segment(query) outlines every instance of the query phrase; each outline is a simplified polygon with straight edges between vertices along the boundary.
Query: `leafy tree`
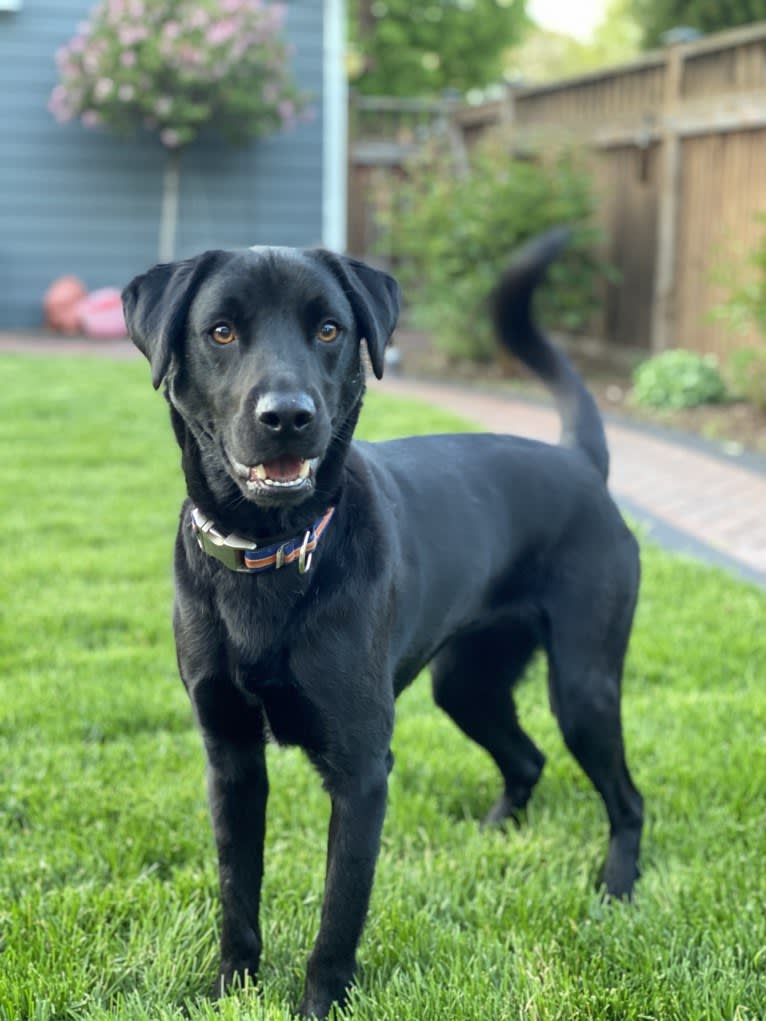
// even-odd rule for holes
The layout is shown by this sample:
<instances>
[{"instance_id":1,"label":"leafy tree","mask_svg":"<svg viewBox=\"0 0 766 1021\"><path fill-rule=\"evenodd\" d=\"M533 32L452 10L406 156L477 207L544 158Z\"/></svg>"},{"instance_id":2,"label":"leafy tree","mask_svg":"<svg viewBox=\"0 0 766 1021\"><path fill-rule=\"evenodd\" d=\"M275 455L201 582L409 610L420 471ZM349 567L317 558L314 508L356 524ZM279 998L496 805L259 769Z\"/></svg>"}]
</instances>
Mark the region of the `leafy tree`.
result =
<instances>
[{"instance_id":1,"label":"leafy tree","mask_svg":"<svg viewBox=\"0 0 766 1021\"><path fill-rule=\"evenodd\" d=\"M503 51L519 38L526 26L525 0L423 0L419 4L408 0L352 0L350 7L352 44L349 62L350 75L356 88L367 94L409 96L428 96L449 88L463 92L472 87L481 87L500 79L503 67Z\"/></svg>"},{"instance_id":2,"label":"leafy tree","mask_svg":"<svg viewBox=\"0 0 766 1021\"><path fill-rule=\"evenodd\" d=\"M168 153L159 257L165 261L173 256L177 213L180 152L206 129L214 129L228 141L240 145L256 137L269 134L293 122L304 103L288 72L288 50L281 37L285 6L254 0L101 0L73 38L56 54L60 78L50 97L49 109L60 122L78 118L88 127L103 126L125 136L142 129L155 134Z\"/></svg>"},{"instance_id":3,"label":"leafy tree","mask_svg":"<svg viewBox=\"0 0 766 1021\"><path fill-rule=\"evenodd\" d=\"M688 26L706 34L761 20L766 19L766 0L727 0L723 3L718 0L633 0L634 16L642 28L644 45L650 47L660 45L663 33L675 27Z\"/></svg>"},{"instance_id":4,"label":"leafy tree","mask_svg":"<svg viewBox=\"0 0 766 1021\"><path fill-rule=\"evenodd\" d=\"M602 20L595 28L590 39L584 40L534 25L520 44L507 52L505 59L505 73L508 78L521 79L530 83L555 80L585 73L629 61L639 53L642 33L631 11L632 0L610 0Z\"/></svg>"}]
</instances>

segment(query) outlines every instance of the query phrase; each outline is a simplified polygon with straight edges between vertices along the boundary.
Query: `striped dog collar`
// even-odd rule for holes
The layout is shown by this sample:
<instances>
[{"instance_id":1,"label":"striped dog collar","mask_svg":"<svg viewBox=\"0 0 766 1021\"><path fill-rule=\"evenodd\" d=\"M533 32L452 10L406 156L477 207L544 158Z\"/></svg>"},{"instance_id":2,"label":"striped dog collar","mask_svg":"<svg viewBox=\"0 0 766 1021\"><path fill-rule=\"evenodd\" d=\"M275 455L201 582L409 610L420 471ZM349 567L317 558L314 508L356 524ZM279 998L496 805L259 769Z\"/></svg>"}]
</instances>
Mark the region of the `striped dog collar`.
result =
<instances>
[{"instance_id":1,"label":"striped dog collar","mask_svg":"<svg viewBox=\"0 0 766 1021\"><path fill-rule=\"evenodd\" d=\"M232 571L253 574L280 568L297 560L299 573L304 574L310 569L312 556L324 531L332 518L335 508L331 508L306 531L304 536L265 546L259 546L251 541L233 533L225 536L216 528L213 521L205 516L198 508L194 507L191 512L191 527L201 550L219 561Z\"/></svg>"}]
</instances>

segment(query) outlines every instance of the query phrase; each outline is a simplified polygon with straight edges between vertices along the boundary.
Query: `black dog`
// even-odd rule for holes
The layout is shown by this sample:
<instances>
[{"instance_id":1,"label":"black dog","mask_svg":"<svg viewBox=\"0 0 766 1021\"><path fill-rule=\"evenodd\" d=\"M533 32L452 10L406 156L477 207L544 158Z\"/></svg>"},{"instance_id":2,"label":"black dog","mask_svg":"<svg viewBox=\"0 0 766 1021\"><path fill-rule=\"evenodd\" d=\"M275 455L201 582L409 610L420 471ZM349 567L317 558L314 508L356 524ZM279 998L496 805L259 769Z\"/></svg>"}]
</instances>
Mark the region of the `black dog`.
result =
<instances>
[{"instance_id":1,"label":"black dog","mask_svg":"<svg viewBox=\"0 0 766 1021\"><path fill-rule=\"evenodd\" d=\"M606 490L608 457L603 427L593 400L568 362L534 327L530 307L533 291L567 236L558 230L530 244L501 279L491 303L500 339L550 385L558 401L566 435L560 447L507 436L432 436L377 444L351 443L366 384L359 344L364 339L377 377L398 315L399 291L394 279L359 262L320 250L265 248L234 253L215 250L181 263L157 266L128 285L123 298L131 337L150 361L155 388L164 382L188 488L176 544L174 624L180 672L196 711L209 762L210 803L218 851L223 918L219 988L258 967L261 950L259 911L268 784L264 751L268 737L304 748L331 797L326 884L319 933L308 963L301 1015L324 1017L349 988L368 904L385 811L395 696L430 663L435 701L495 759L505 786L487 821L500 823L520 813L541 773L545 757L519 726L511 691L538 646L547 652L551 703L567 744L604 800L611 830L602 879L608 895L629 897L636 878L643 805L625 764L620 716L621 674L640 580L637 546Z\"/></svg>"}]
</instances>

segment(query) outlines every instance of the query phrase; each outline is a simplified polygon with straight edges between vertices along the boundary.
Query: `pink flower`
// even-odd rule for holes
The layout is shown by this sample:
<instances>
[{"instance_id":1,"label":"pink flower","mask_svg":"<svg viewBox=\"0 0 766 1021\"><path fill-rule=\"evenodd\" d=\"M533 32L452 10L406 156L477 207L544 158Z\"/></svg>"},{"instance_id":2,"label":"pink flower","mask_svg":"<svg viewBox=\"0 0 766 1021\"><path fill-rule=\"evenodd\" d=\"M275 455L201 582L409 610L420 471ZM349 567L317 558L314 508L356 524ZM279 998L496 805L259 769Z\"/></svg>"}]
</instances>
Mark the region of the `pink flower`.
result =
<instances>
[{"instance_id":1,"label":"pink flower","mask_svg":"<svg viewBox=\"0 0 766 1021\"><path fill-rule=\"evenodd\" d=\"M175 148L179 146L180 142L180 136L178 132L172 129L164 129L160 134L160 139L163 145L169 148Z\"/></svg>"},{"instance_id":2,"label":"pink flower","mask_svg":"<svg viewBox=\"0 0 766 1021\"><path fill-rule=\"evenodd\" d=\"M83 124L88 127L95 127L101 123L101 117L97 111L89 109L82 113L81 118Z\"/></svg>"},{"instance_id":3,"label":"pink flower","mask_svg":"<svg viewBox=\"0 0 766 1021\"><path fill-rule=\"evenodd\" d=\"M276 29L280 29L283 25L286 17L287 9L285 4L279 3L269 8L267 13L269 14L272 28Z\"/></svg>"},{"instance_id":4,"label":"pink flower","mask_svg":"<svg viewBox=\"0 0 766 1021\"><path fill-rule=\"evenodd\" d=\"M59 123L66 122L72 118L72 113L69 107L67 90L61 85L56 85L52 91L48 104L48 109Z\"/></svg>"},{"instance_id":5,"label":"pink flower","mask_svg":"<svg viewBox=\"0 0 766 1021\"><path fill-rule=\"evenodd\" d=\"M148 30L142 25L136 25L134 26L128 25L126 26L121 26L118 32L118 36L120 44L125 47L132 46L146 39L148 35Z\"/></svg>"},{"instance_id":6,"label":"pink flower","mask_svg":"<svg viewBox=\"0 0 766 1021\"><path fill-rule=\"evenodd\" d=\"M112 80L107 78L101 78L96 83L94 87L94 96L97 100L102 101L108 98L111 94L115 85Z\"/></svg>"},{"instance_id":7,"label":"pink flower","mask_svg":"<svg viewBox=\"0 0 766 1021\"><path fill-rule=\"evenodd\" d=\"M178 59L182 64L192 67L197 66L202 62L202 56L196 48L189 44L180 45L177 52Z\"/></svg>"},{"instance_id":8,"label":"pink flower","mask_svg":"<svg viewBox=\"0 0 766 1021\"><path fill-rule=\"evenodd\" d=\"M235 35L237 30L237 23L232 19L227 19L211 25L206 34L206 41L212 45L217 45L227 41Z\"/></svg>"}]
</instances>

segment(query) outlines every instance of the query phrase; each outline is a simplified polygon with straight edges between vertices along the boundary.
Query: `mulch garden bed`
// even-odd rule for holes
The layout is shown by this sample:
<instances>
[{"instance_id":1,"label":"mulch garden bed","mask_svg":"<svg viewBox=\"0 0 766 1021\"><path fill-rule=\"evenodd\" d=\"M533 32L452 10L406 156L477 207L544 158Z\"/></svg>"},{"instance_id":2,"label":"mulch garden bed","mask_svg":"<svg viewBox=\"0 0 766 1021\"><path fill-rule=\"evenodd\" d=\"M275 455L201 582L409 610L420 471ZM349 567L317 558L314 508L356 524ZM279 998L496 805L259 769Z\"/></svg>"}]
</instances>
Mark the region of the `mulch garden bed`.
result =
<instances>
[{"instance_id":1,"label":"mulch garden bed","mask_svg":"<svg viewBox=\"0 0 766 1021\"><path fill-rule=\"evenodd\" d=\"M677 411L661 411L639 407L632 402L630 374L624 369L608 366L590 359L580 359L575 356L574 360L587 381L602 410L644 424L655 425L699 436L721 446L727 454L736 454L746 450L766 456L766 410L739 400ZM396 342L401 354L404 371L408 375L454 383L492 385L535 396L543 394L542 388L508 360L489 365L450 361L435 348L427 335L414 331L397 331Z\"/></svg>"}]
</instances>

